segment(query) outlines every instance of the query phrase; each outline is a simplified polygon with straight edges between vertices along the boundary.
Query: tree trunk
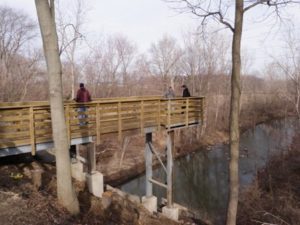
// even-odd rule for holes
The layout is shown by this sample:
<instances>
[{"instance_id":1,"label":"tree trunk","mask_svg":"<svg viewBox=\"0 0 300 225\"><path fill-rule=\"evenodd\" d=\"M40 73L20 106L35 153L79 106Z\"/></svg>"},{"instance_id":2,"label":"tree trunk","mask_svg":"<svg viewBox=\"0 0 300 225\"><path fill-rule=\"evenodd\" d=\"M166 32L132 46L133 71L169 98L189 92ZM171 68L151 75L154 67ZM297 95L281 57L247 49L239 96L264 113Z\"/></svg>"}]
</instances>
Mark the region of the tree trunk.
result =
<instances>
[{"instance_id":1,"label":"tree trunk","mask_svg":"<svg viewBox=\"0 0 300 225\"><path fill-rule=\"evenodd\" d=\"M296 85L296 101L295 105L296 111L298 118L299 120L300 118L300 108L299 110L300 104L299 106L300 102L300 81L298 82L297 80Z\"/></svg>"},{"instance_id":2,"label":"tree trunk","mask_svg":"<svg viewBox=\"0 0 300 225\"><path fill-rule=\"evenodd\" d=\"M46 60L49 82L50 103L52 123L52 130L55 150L56 158L57 186L57 190L58 200L70 213L75 214L79 213L79 205L77 197L72 184L68 141L67 136L67 132L64 114L62 91L62 77L61 63L59 55L57 36L55 23L54 6L54 0L50 0L50 4L47 0L35 0L35 3L43 42L44 52Z\"/></svg>"},{"instance_id":3,"label":"tree trunk","mask_svg":"<svg viewBox=\"0 0 300 225\"><path fill-rule=\"evenodd\" d=\"M239 171L238 167L239 157L239 116L241 88L240 85L241 61L240 51L241 49L241 41L243 22L243 0L236 0L235 11L235 23L233 36L232 49L232 65L231 88L231 95L230 118L230 156L231 156L229 168L229 198L227 212L227 220L226 224L231 225L236 224L236 218L238 202L239 186Z\"/></svg>"}]
</instances>

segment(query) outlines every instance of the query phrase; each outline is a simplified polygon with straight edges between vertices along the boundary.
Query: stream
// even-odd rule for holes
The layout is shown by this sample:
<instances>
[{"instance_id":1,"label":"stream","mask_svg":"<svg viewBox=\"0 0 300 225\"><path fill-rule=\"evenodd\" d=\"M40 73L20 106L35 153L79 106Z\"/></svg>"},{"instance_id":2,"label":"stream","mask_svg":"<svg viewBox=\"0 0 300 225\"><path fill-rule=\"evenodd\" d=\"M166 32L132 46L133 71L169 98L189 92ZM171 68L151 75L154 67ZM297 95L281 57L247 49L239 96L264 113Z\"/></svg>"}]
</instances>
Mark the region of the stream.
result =
<instances>
[{"instance_id":1,"label":"stream","mask_svg":"<svg viewBox=\"0 0 300 225\"><path fill-rule=\"evenodd\" d=\"M215 224L225 224L225 220L228 194L228 174L229 152L229 146L224 144L220 144L185 156L175 161L174 166L174 190L173 197L175 202L187 207L196 212L198 216L207 218ZM289 118L270 122L258 125L242 134L240 140L240 159L239 163L240 175L240 186L242 188L252 183L256 175L257 170L265 166L268 160L272 156L287 150L292 142L296 129L299 125L296 119ZM124 184L120 188L125 192L141 196L145 195L145 176L143 175ZM163 188L153 185L153 194L158 197L158 201L162 197L166 198L166 192ZM153 172L155 178L164 179L165 173L160 167Z\"/></svg>"}]
</instances>

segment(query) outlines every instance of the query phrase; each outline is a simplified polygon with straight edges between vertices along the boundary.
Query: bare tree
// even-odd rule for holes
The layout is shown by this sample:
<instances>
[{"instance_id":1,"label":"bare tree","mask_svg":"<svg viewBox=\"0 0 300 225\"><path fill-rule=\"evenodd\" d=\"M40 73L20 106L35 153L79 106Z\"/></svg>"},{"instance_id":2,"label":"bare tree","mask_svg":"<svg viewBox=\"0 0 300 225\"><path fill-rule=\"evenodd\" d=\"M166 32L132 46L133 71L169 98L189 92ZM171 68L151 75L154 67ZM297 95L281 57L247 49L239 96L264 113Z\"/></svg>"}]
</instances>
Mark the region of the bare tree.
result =
<instances>
[{"instance_id":1,"label":"bare tree","mask_svg":"<svg viewBox=\"0 0 300 225\"><path fill-rule=\"evenodd\" d=\"M285 38L286 48L286 56L276 61L277 66L278 66L280 71L286 76L286 78L289 82L287 90L292 93L291 94L291 98L289 95L285 95L288 99L289 101L293 102L294 107L298 117L300 120L300 50L299 37L296 32L294 28L289 28Z\"/></svg>"},{"instance_id":2,"label":"bare tree","mask_svg":"<svg viewBox=\"0 0 300 225\"><path fill-rule=\"evenodd\" d=\"M229 72L229 44L228 40L225 35L222 35L218 33L208 34L199 33L196 31L190 32L185 36L184 46L183 48L184 54L181 60L184 73L185 74L190 77L191 82L191 86L190 86L194 93L200 94L200 89L202 94L208 94L210 89L210 79L212 75L228 74Z\"/></svg>"},{"instance_id":3,"label":"bare tree","mask_svg":"<svg viewBox=\"0 0 300 225\"><path fill-rule=\"evenodd\" d=\"M135 91L135 95L160 95L161 93L161 89L159 88L160 82L155 75L152 74L150 67L150 62L146 55L144 54L140 54L142 55L137 56L135 61L134 62L133 70L131 73L131 80L132 86Z\"/></svg>"},{"instance_id":4,"label":"bare tree","mask_svg":"<svg viewBox=\"0 0 300 225\"><path fill-rule=\"evenodd\" d=\"M21 99L26 89L28 83L32 80L34 72L37 66L39 59L36 54L27 54L27 57L23 52L31 49L27 47L36 36L36 24L32 21L28 15L17 11L7 7L0 6L0 78L1 81L0 86L0 99L3 101L16 101Z\"/></svg>"},{"instance_id":5,"label":"bare tree","mask_svg":"<svg viewBox=\"0 0 300 225\"><path fill-rule=\"evenodd\" d=\"M72 6L66 10L60 11L62 10L60 6L58 6L58 18L59 24L58 28L59 32L58 31L60 43L60 54L64 55L68 61L68 65L70 65L70 74L71 82L67 82L72 85L70 87L71 92L69 96L72 100L75 96L75 92L77 87L78 79L78 70L76 67L77 63L76 62L76 53L81 43L80 41L85 39L82 29L85 22L85 18L87 13L89 9L84 0L76 0Z\"/></svg>"},{"instance_id":6,"label":"bare tree","mask_svg":"<svg viewBox=\"0 0 300 225\"><path fill-rule=\"evenodd\" d=\"M239 187L238 165L239 155L239 116L240 106L241 84L240 80L241 70L241 42L243 26L244 13L259 5L266 5L270 7L274 7L278 16L280 6L284 6L295 1L283 0L262 0L252 1L236 0L234 5L228 1L214 0L209 1L197 0L167 0L167 2L180 3L179 8L183 9L190 12L198 17L202 18L202 25L206 25L207 22L212 21L216 21L231 30L233 34L232 43L232 60L231 83L231 93L230 116L230 155L231 155L229 167L229 199L227 213L227 225L236 224L236 217L238 201ZM232 19L230 16L230 9L234 7L235 11L234 22L231 23Z\"/></svg>"},{"instance_id":7,"label":"bare tree","mask_svg":"<svg viewBox=\"0 0 300 225\"><path fill-rule=\"evenodd\" d=\"M208 128L211 130L222 124L218 120L221 106L225 104L225 99L223 96L227 87L229 87L221 76L225 76L229 74L230 63L229 60L229 46L230 44L226 36L216 32L204 34L205 33L199 33L198 30L191 32L185 35L183 50L184 54L181 60L184 73L187 77L187 82L192 91L196 95L205 95L207 99L206 104L207 115L206 121L210 124ZM202 127L202 132L204 131L204 127Z\"/></svg>"},{"instance_id":8,"label":"bare tree","mask_svg":"<svg viewBox=\"0 0 300 225\"><path fill-rule=\"evenodd\" d=\"M131 93L131 87L127 85L129 85L130 67L135 57L136 52L136 48L134 44L130 43L130 42L125 36L119 35L118 35L116 39L116 47L121 63L120 74L121 72L122 85L123 89L128 91L128 94L130 97Z\"/></svg>"},{"instance_id":9,"label":"bare tree","mask_svg":"<svg viewBox=\"0 0 300 225\"><path fill-rule=\"evenodd\" d=\"M92 88L92 95L100 97L105 97L120 96L120 94L125 94L127 95L131 93L127 85L130 74L130 67L134 60L136 54L136 50L135 45L128 40L125 36L119 35L114 35L107 38L103 40L98 41L96 46L92 47L92 53L84 60L90 63L86 64L84 73L86 74L85 78L87 82ZM119 90L124 90L124 91L120 93ZM126 89L126 93L124 93Z\"/></svg>"},{"instance_id":10,"label":"bare tree","mask_svg":"<svg viewBox=\"0 0 300 225\"><path fill-rule=\"evenodd\" d=\"M203 48L203 47L200 40L201 38L197 35L193 34L193 32L188 32L184 37L184 44L183 48L184 54L182 58L181 57L182 70L184 74L188 77L191 82L191 86L190 86L192 93L197 94L199 94L201 88L203 83L203 76L205 68L203 56L202 58Z\"/></svg>"},{"instance_id":11,"label":"bare tree","mask_svg":"<svg viewBox=\"0 0 300 225\"><path fill-rule=\"evenodd\" d=\"M177 64L182 56L183 53L181 49L177 44L175 39L171 37L165 36L160 40L159 39L158 43L152 45L150 49L150 53L152 68L152 72L155 74L160 76L163 85L162 89L166 90L167 86L171 86L170 85L174 88L174 80L176 76L176 75L180 75Z\"/></svg>"},{"instance_id":12,"label":"bare tree","mask_svg":"<svg viewBox=\"0 0 300 225\"><path fill-rule=\"evenodd\" d=\"M70 213L75 214L79 213L79 203L74 189L72 184L70 159L69 154L69 148L67 136L67 132L64 114L64 109L62 93L62 77L61 64L59 54L58 44L55 21L54 0L35 0L35 2L40 28L43 41L44 53L46 59L49 82L50 103L52 123L52 130L56 159L57 185L57 190L58 200Z\"/></svg>"},{"instance_id":13,"label":"bare tree","mask_svg":"<svg viewBox=\"0 0 300 225\"><path fill-rule=\"evenodd\" d=\"M117 88L118 74L119 69L120 71L121 65L121 60L118 55L117 50L115 46L115 41L114 37L110 37L107 39L98 41L96 45L92 47L92 53L84 60L90 63L88 63L85 69L85 77L88 85L92 86L92 95L99 97L111 97L113 90Z\"/></svg>"}]
</instances>

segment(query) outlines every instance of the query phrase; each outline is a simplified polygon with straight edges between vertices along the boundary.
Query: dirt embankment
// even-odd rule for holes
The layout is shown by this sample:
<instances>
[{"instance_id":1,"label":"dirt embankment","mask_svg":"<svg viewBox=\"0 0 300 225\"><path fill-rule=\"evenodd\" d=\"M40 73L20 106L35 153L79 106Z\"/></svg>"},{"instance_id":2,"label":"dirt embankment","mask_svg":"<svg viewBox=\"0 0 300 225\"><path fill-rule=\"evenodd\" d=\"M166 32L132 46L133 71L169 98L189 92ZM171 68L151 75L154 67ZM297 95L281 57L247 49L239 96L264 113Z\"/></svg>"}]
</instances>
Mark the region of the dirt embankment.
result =
<instances>
[{"instance_id":1,"label":"dirt embankment","mask_svg":"<svg viewBox=\"0 0 300 225\"><path fill-rule=\"evenodd\" d=\"M0 159L0 216L1 224L67 224L122 224L126 225L143 224L178 224L159 215L151 215L142 207L130 201L112 193L109 199L99 199L95 198L88 193L87 188L83 183L75 182L81 209L81 214L77 217L73 217L66 212L64 208L57 203L56 190L55 162L45 162L39 158L34 158L29 155L20 155L4 159ZM116 184L129 179L144 171L144 137L137 135L130 138L127 142L127 147L123 149L121 143L111 140L104 140L97 150L97 169L104 174L106 183ZM195 149L195 142L188 140L184 141L186 136L192 135L189 133L184 133L176 132L176 155L179 156ZM157 151L163 155L166 137L162 134L153 134L153 144ZM40 184L34 181L35 171L42 171L41 176L42 180ZM181 221L180 224L193 224L193 221ZM185 148L181 148L180 142L184 143Z\"/></svg>"},{"instance_id":2,"label":"dirt embankment","mask_svg":"<svg viewBox=\"0 0 300 225\"><path fill-rule=\"evenodd\" d=\"M62 207L57 203L56 189L55 164L41 161L33 158L29 155L24 156L11 157L4 160L0 158L0 221L1 225L47 225L58 224L71 225L78 224L125 225L136 225L149 224L158 225L165 224L174 225L178 223L171 220L158 214L154 215L149 214L145 208L126 197L121 197L114 192L110 191L105 192L105 196L101 199L94 197L88 192L85 184L77 182L74 183L80 204L81 213L77 216L72 216ZM42 182L37 182L35 177L37 172L41 172ZM183 222L179 224L190 224Z\"/></svg>"},{"instance_id":3,"label":"dirt embankment","mask_svg":"<svg viewBox=\"0 0 300 225\"><path fill-rule=\"evenodd\" d=\"M1 224L89 224L109 224L116 225L122 224L126 225L143 224L177 224L177 223L159 215L151 215L142 207L113 193L109 193L110 197L108 198L97 199L89 194L84 183L75 182L81 209L81 214L77 217L73 217L67 212L57 203L56 190L55 162L45 162L39 157L34 158L29 155L20 155L4 159L0 159L0 216ZM104 140L101 145L97 148L97 169L103 173L105 177L105 183L110 183L115 184L126 180L144 171L144 137L137 135L131 137L127 142L127 147L122 149L122 143L112 140ZM155 134L153 137L153 143L155 147L160 153L164 153L164 138ZM35 182L34 177L37 171L42 171L41 176L42 180L40 184ZM180 221L180 224L193 224L192 220ZM180 150L177 146L177 155L179 155ZM177 136L182 135L178 133Z\"/></svg>"}]
</instances>

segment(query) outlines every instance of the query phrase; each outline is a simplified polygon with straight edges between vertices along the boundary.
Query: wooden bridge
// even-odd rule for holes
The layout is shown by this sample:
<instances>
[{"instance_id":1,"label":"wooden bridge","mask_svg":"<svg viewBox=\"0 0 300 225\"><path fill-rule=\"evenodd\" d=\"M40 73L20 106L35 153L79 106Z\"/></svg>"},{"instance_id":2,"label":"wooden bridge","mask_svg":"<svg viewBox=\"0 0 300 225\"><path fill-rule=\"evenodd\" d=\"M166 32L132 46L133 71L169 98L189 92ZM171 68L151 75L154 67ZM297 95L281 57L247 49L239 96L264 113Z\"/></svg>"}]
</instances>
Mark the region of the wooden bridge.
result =
<instances>
[{"instance_id":1,"label":"wooden bridge","mask_svg":"<svg viewBox=\"0 0 300 225\"><path fill-rule=\"evenodd\" d=\"M90 142L94 139L98 145L102 136L109 134L116 134L120 140L128 131L137 131L143 133L147 133L164 129L169 131L178 128L199 125L203 120L205 103L203 97L165 99L158 96L148 96L144 97L133 97L96 99L91 102L83 104L68 101L64 102L67 131L70 144L73 145ZM0 157L8 155L30 152L34 155L36 151L50 148L53 146L50 107L48 102L15 102L13 103L0 103Z\"/></svg>"},{"instance_id":2,"label":"wooden bridge","mask_svg":"<svg viewBox=\"0 0 300 225\"><path fill-rule=\"evenodd\" d=\"M77 145L89 142L92 147L88 149L88 173L85 178L88 179L89 190L96 196L101 197L103 190L103 175L98 172L95 173L96 168L95 153L95 144L100 144L101 137L111 134L118 137L119 139L131 132L139 132L145 136L145 166L146 180L145 184L146 194L142 200L142 202L149 211L156 211L157 205L157 199L153 194L153 184L157 185L166 189L167 193L167 207L162 209L168 215L171 210L172 219L175 216L178 220L178 212L173 207L172 193L174 141L174 129L200 125L204 122L205 99L202 97L197 97L166 99L156 96L147 96L145 97L134 97L102 99L96 99L91 102L82 104L69 101L64 102L68 139L70 145ZM36 151L48 149L53 147L51 116L49 102L16 102L14 103L0 103L0 157L4 156L30 152L35 155ZM165 130L167 134L166 149L166 166L152 144L152 132ZM155 155L166 173L166 181L161 181L153 177L153 159ZM83 171L80 161L77 161L74 168L79 177L82 177ZM75 157L80 160L79 154Z\"/></svg>"}]
</instances>

